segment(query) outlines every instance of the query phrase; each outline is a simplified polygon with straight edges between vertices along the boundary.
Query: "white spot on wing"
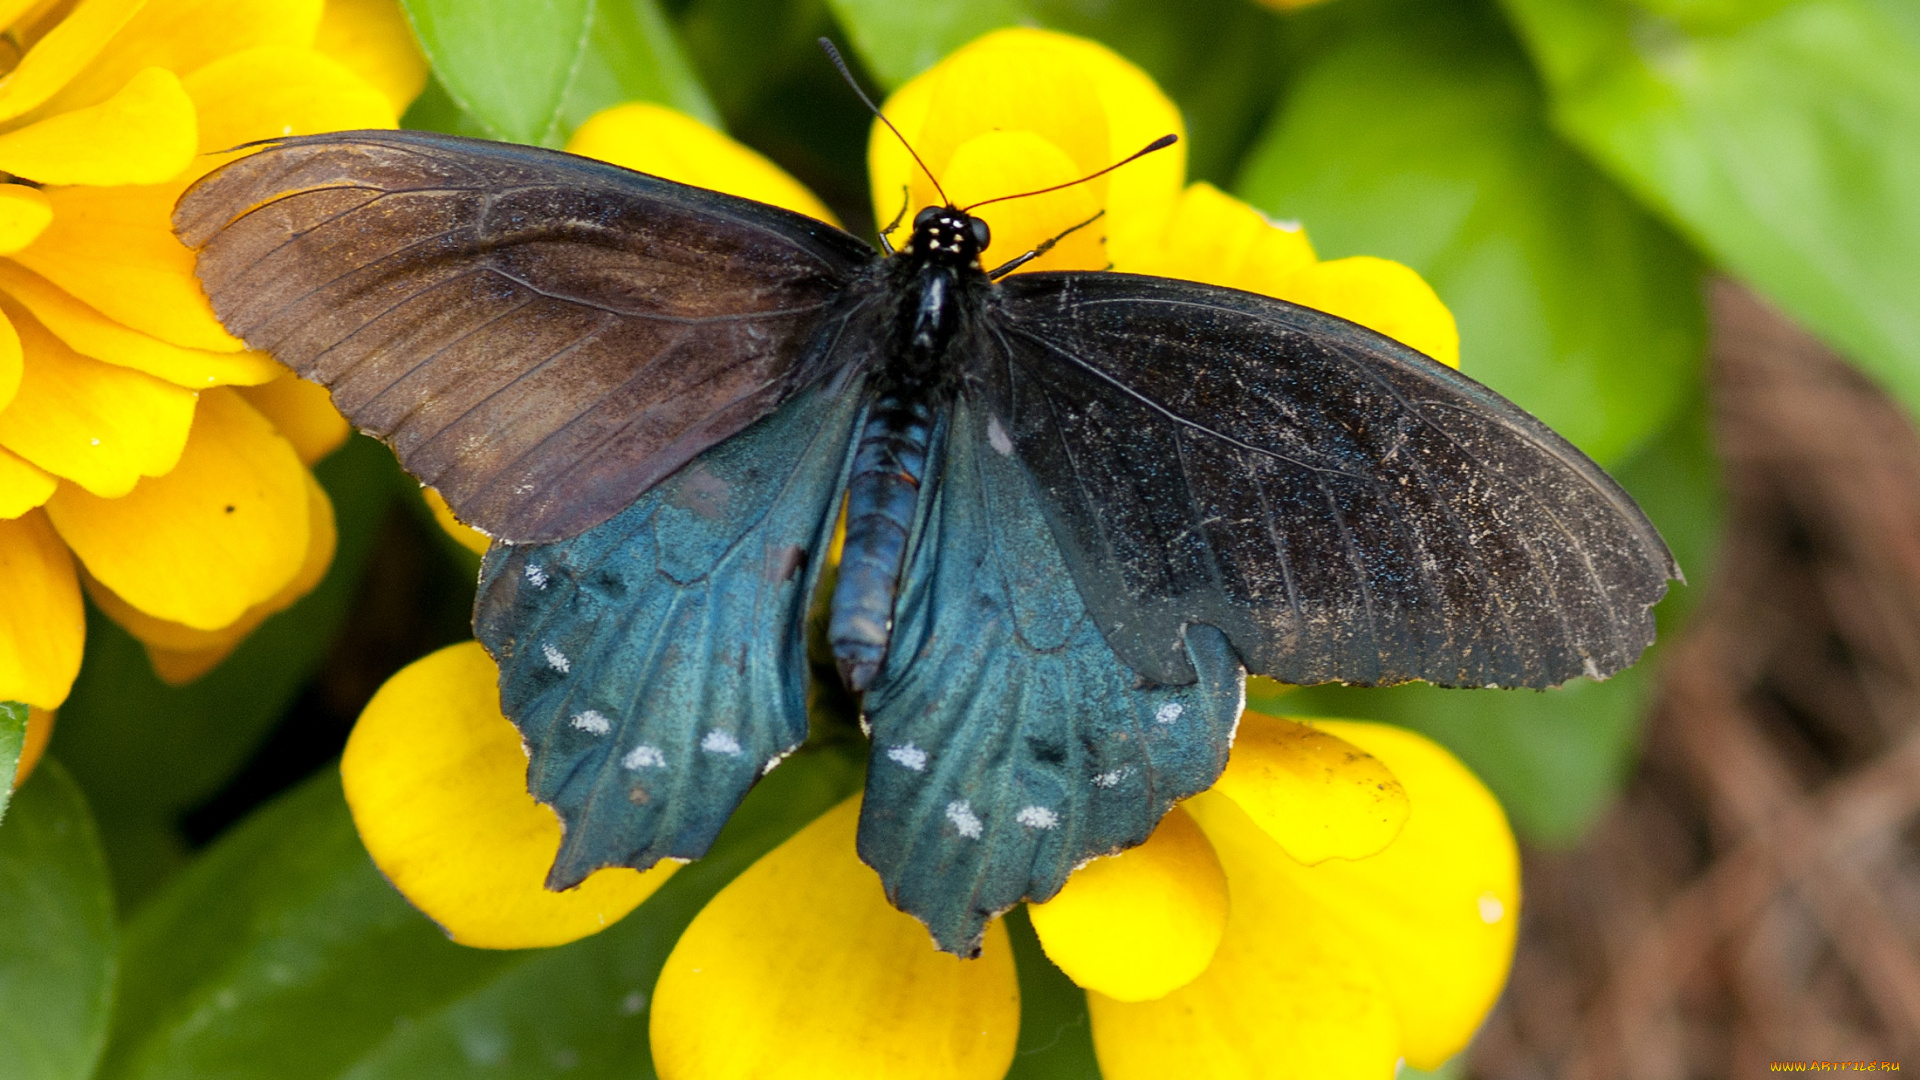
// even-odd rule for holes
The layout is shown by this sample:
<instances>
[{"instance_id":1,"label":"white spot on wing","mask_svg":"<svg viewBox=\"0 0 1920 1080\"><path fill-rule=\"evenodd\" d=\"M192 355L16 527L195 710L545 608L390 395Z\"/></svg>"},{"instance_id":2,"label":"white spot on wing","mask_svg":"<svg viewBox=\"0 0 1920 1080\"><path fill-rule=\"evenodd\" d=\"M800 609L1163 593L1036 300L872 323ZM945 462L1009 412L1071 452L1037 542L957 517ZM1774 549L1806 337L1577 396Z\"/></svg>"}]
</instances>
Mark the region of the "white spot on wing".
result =
<instances>
[{"instance_id":1,"label":"white spot on wing","mask_svg":"<svg viewBox=\"0 0 1920 1080\"><path fill-rule=\"evenodd\" d=\"M622 765L629 770L635 771L649 767L665 767L666 760L660 748L647 744L642 744L635 747L622 758Z\"/></svg>"},{"instance_id":2,"label":"white spot on wing","mask_svg":"<svg viewBox=\"0 0 1920 1080\"><path fill-rule=\"evenodd\" d=\"M1016 820L1021 824L1034 829L1049 830L1055 828L1059 822L1058 816L1053 809L1037 805L1028 805L1016 813Z\"/></svg>"},{"instance_id":3,"label":"white spot on wing","mask_svg":"<svg viewBox=\"0 0 1920 1080\"><path fill-rule=\"evenodd\" d=\"M536 564L530 562L525 566L524 573L526 579L536 587L543 589L547 586L549 579L548 573Z\"/></svg>"},{"instance_id":4,"label":"white spot on wing","mask_svg":"<svg viewBox=\"0 0 1920 1080\"><path fill-rule=\"evenodd\" d=\"M569 673L571 668L571 661L566 656L550 643L542 644L543 655L550 667L563 674Z\"/></svg>"},{"instance_id":5,"label":"white spot on wing","mask_svg":"<svg viewBox=\"0 0 1920 1080\"><path fill-rule=\"evenodd\" d=\"M1505 911L1504 904L1491 892L1481 894L1477 901L1478 911L1483 922L1490 925L1498 922L1504 917Z\"/></svg>"},{"instance_id":6,"label":"white spot on wing","mask_svg":"<svg viewBox=\"0 0 1920 1080\"><path fill-rule=\"evenodd\" d=\"M1184 708L1180 703L1168 702L1160 705L1155 714L1155 722L1164 725L1169 725L1175 722L1184 713Z\"/></svg>"},{"instance_id":7,"label":"white spot on wing","mask_svg":"<svg viewBox=\"0 0 1920 1080\"><path fill-rule=\"evenodd\" d=\"M736 738L729 733L718 730L711 730L702 740L701 745L702 749L710 753L729 755L738 755L741 751L741 747Z\"/></svg>"},{"instance_id":8,"label":"white spot on wing","mask_svg":"<svg viewBox=\"0 0 1920 1080\"><path fill-rule=\"evenodd\" d=\"M889 748L885 752L890 760L912 771L918 772L924 770L928 757L927 752L909 743Z\"/></svg>"},{"instance_id":9,"label":"white spot on wing","mask_svg":"<svg viewBox=\"0 0 1920 1080\"><path fill-rule=\"evenodd\" d=\"M607 717L595 710L589 709L571 716L571 726L597 736L607 734L611 729L611 722Z\"/></svg>"},{"instance_id":10,"label":"white spot on wing","mask_svg":"<svg viewBox=\"0 0 1920 1080\"><path fill-rule=\"evenodd\" d=\"M1097 774L1090 780L1095 787L1104 789L1116 786L1124 777L1127 770L1123 768Z\"/></svg>"},{"instance_id":11,"label":"white spot on wing","mask_svg":"<svg viewBox=\"0 0 1920 1080\"><path fill-rule=\"evenodd\" d=\"M973 811L969 802L965 800L956 800L948 804L945 809L945 816L954 826L961 836L971 839L978 839L983 833L982 823Z\"/></svg>"},{"instance_id":12,"label":"white spot on wing","mask_svg":"<svg viewBox=\"0 0 1920 1080\"><path fill-rule=\"evenodd\" d=\"M989 414L987 429L989 442L993 449L1003 456L1011 456L1014 448L1010 438L996 416Z\"/></svg>"},{"instance_id":13,"label":"white spot on wing","mask_svg":"<svg viewBox=\"0 0 1920 1080\"><path fill-rule=\"evenodd\" d=\"M1596 681L1605 681L1606 677L1602 674L1595 661L1592 657L1587 657L1583 659L1583 668L1586 676Z\"/></svg>"}]
</instances>

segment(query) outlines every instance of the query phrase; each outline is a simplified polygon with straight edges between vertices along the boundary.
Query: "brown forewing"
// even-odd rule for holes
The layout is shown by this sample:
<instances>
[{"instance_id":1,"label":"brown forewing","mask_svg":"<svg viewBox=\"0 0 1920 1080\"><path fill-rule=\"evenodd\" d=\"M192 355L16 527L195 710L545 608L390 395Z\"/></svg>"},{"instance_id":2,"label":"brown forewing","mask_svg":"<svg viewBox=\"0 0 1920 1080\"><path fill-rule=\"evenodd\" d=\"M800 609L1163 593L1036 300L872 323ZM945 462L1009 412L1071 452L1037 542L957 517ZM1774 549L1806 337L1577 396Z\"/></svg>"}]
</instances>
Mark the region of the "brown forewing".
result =
<instances>
[{"instance_id":1,"label":"brown forewing","mask_svg":"<svg viewBox=\"0 0 1920 1080\"><path fill-rule=\"evenodd\" d=\"M839 229L802 215L555 152L414 132L357 132L281 141L213 172L184 195L174 213L175 232L199 253L198 274L228 330L331 390L335 405L360 428L390 443L409 472L440 491L462 519L505 541L543 541L574 535L604 521L696 454L748 426L827 369L826 328L860 300L847 286L875 259L872 250Z\"/></svg>"}]
</instances>

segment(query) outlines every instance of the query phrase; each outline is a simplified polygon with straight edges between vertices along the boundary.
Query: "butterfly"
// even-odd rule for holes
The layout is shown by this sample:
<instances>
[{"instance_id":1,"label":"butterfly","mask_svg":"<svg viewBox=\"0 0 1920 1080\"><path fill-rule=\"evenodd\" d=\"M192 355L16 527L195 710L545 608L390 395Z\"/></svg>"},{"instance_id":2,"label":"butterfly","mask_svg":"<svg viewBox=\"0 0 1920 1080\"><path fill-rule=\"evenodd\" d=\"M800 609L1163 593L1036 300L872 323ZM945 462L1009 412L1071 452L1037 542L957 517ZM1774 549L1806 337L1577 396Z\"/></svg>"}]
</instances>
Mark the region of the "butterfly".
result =
<instances>
[{"instance_id":1,"label":"butterfly","mask_svg":"<svg viewBox=\"0 0 1920 1080\"><path fill-rule=\"evenodd\" d=\"M857 847L897 906L924 921L941 949L976 954L986 921L1023 899L1046 900L1088 859L1142 843L1171 805L1210 786L1226 764L1249 671L1300 684L1545 687L1622 670L1654 640L1651 609L1679 568L1634 500L1580 451L1497 393L1392 339L1313 309L1212 285L1112 272L990 273L979 264L987 223L952 205L922 208L899 252L881 252L834 226L783 209L548 150L400 130L281 139L208 175L181 198L173 220L219 317L234 334L330 389L336 406L494 541L483 562L473 626L499 667L501 704L530 749L529 790L565 823L548 887L570 888L598 868L701 856L748 788L807 738L809 605L831 575L826 638L872 740ZM829 554L844 504L845 547L834 573Z\"/></svg>"}]
</instances>

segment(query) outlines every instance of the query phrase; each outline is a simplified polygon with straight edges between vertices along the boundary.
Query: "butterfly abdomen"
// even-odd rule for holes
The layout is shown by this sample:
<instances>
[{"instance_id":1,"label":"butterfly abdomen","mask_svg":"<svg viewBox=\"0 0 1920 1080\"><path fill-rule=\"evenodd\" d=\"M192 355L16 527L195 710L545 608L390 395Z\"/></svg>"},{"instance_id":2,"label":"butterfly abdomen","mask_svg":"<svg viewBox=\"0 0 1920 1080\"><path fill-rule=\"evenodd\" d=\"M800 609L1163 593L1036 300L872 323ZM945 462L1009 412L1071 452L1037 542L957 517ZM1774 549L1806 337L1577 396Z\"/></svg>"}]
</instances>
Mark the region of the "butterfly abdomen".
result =
<instances>
[{"instance_id":1,"label":"butterfly abdomen","mask_svg":"<svg viewBox=\"0 0 1920 1080\"><path fill-rule=\"evenodd\" d=\"M888 395L877 400L860 435L848 488L846 538L830 609L829 638L836 663L847 688L858 693L871 685L885 659L891 632L893 608L915 509L925 473L934 415L927 402Z\"/></svg>"}]
</instances>

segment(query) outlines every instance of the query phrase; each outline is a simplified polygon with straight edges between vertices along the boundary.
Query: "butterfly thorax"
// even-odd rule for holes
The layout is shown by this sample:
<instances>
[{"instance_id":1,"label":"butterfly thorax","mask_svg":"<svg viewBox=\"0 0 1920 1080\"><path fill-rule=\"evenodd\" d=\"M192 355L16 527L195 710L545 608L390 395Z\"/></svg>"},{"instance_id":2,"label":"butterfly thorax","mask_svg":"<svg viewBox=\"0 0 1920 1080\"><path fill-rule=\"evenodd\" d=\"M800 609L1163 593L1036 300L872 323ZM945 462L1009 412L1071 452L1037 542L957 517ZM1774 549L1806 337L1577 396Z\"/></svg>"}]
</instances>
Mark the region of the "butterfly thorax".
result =
<instances>
[{"instance_id":1,"label":"butterfly thorax","mask_svg":"<svg viewBox=\"0 0 1920 1080\"><path fill-rule=\"evenodd\" d=\"M878 374L881 392L940 400L952 392L959 375L950 359L952 342L963 336L978 312L982 295L990 286L979 259L991 236L985 222L954 208L933 206L918 212L910 238L886 264L888 290L897 298L884 369Z\"/></svg>"},{"instance_id":2,"label":"butterfly thorax","mask_svg":"<svg viewBox=\"0 0 1920 1080\"><path fill-rule=\"evenodd\" d=\"M887 287L895 303L885 359L872 384L874 395L856 450L847 496L846 540L830 609L829 638L844 683L850 690L863 691L878 677L890 642L893 610L935 427L936 413L959 385L959 373L953 361L954 343L967 335L990 283L980 264L980 254L990 239L986 223L950 207L928 207L917 214L911 239L887 262Z\"/></svg>"}]
</instances>

